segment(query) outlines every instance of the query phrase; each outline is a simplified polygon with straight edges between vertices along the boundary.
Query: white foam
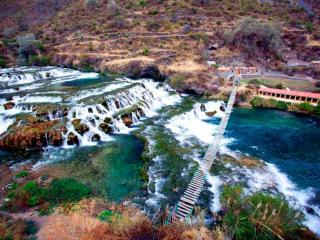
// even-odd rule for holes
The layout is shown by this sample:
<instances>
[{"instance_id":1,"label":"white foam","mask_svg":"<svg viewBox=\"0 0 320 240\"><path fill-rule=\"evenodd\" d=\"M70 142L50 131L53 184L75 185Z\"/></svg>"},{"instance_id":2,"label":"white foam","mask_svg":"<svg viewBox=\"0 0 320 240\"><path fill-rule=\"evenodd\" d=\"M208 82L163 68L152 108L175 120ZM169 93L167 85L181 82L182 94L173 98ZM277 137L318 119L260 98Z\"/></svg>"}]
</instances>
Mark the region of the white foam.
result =
<instances>
[{"instance_id":1,"label":"white foam","mask_svg":"<svg viewBox=\"0 0 320 240\"><path fill-rule=\"evenodd\" d=\"M220 191L219 189L222 184L222 182L218 176L213 176L209 174L207 174L206 177L207 182L212 186L207 189L213 193L213 196L214 194L212 201L211 199L211 204L210 208L211 212L217 212L221 209L220 198Z\"/></svg>"},{"instance_id":2,"label":"white foam","mask_svg":"<svg viewBox=\"0 0 320 240\"><path fill-rule=\"evenodd\" d=\"M10 125L14 123L15 119L9 118L4 116L0 114L0 135L5 132Z\"/></svg>"},{"instance_id":3,"label":"white foam","mask_svg":"<svg viewBox=\"0 0 320 240\"><path fill-rule=\"evenodd\" d=\"M216 125L210 122L204 121L211 119L205 112L201 110L201 103L196 103L191 111L182 114L171 118L165 126L169 129L176 135L176 139L182 143L187 142L192 138L195 137L206 144L210 144L213 140L214 134L217 130L218 125ZM211 112L216 111L217 113L213 116L221 118L224 113L220 110L220 106L224 103L220 101L213 101L205 104L206 111Z\"/></svg>"},{"instance_id":4,"label":"white foam","mask_svg":"<svg viewBox=\"0 0 320 240\"><path fill-rule=\"evenodd\" d=\"M69 97L67 100L72 101L77 101L86 98L99 95L119 89L123 88L132 84L129 83L121 82L119 83L117 83L111 84L105 87L101 88L80 91L76 96Z\"/></svg>"}]
</instances>

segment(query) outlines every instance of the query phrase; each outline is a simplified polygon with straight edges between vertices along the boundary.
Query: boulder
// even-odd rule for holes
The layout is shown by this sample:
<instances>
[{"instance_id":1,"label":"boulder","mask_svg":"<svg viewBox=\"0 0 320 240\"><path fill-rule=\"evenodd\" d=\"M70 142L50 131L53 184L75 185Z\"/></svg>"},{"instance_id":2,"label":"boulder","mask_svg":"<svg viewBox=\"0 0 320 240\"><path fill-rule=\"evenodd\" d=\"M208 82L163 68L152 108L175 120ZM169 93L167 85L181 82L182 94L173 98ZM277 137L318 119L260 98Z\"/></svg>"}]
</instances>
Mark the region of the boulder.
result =
<instances>
[{"instance_id":1,"label":"boulder","mask_svg":"<svg viewBox=\"0 0 320 240\"><path fill-rule=\"evenodd\" d=\"M51 140L51 144L54 146L61 146L63 143L63 138L61 133L59 132L53 132L52 135Z\"/></svg>"},{"instance_id":2,"label":"boulder","mask_svg":"<svg viewBox=\"0 0 320 240\"><path fill-rule=\"evenodd\" d=\"M120 106L120 102L118 100L114 100L116 101L114 102L117 109L118 108L119 110Z\"/></svg>"},{"instance_id":3,"label":"boulder","mask_svg":"<svg viewBox=\"0 0 320 240\"><path fill-rule=\"evenodd\" d=\"M89 113L93 113L93 109L90 107L89 106L88 111Z\"/></svg>"},{"instance_id":4,"label":"boulder","mask_svg":"<svg viewBox=\"0 0 320 240\"><path fill-rule=\"evenodd\" d=\"M82 121L80 119L76 119L72 121L72 123L76 131L81 135L85 134L84 133L89 131L89 127L85 124L80 122Z\"/></svg>"},{"instance_id":5,"label":"boulder","mask_svg":"<svg viewBox=\"0 0 320 240\"><path fill-rule=\"evenodd\" d=\"M67 144L70 145L79 145L79 140L77 135L76 135L72 132L71 131L68 135Z\"/></svg>"},{"instance_id":6,"label":"boulder","mask_svg":"<svg viewBox=\"0 0 320 240\"><path fill-rule=\"evenodd\" d=\"M100 135L96 134L94 134L91 139L91 141L100 141L101 138Z\"/></svg>"},{"instance_id":7,"label":"boulder","mask_svg":"<svg viewBox=\"0 0 320 240\"><path fill-rule=\"evenodd\" d=\"M110 125L106 123L104 123L104 122L100 124L99 127L100 130L106 133L111 133L112 131L112 129Z\"/></svg>"},{"instance_id":8,"label":"boulder","mask_svg":"<svg viewBox=\"0 0 320 240\"><path fill-rule=\"evenodd\" d=\"M106 117L104 120L104 123L108 124L112 123L112 119L110 117Z\"/></svg>"},{"instance_id":9,"label":"boulder","mask_svg":"<svg viewBox=\"0 0 320 240\"><path fill-rule=\"evenodd\" d=\"M131 127L133 123L132 119L131 114L124 114L126 115L122 115L121 118L123 122L125 125L125 126L130 127Z\"/></svg>"},{"instance_id":10,"label":"boulder","mask_svg":"<svg viewBox=\"0 0 320 240\"><path fill-rule=\"evenodd\" d=\"M224 112L225 110L225 108L222 104L220 107L220 110Z\"/></svg>"},{"instance_id":11,"label":"boulder","mask_svg":"<svg viewBox=\"0 0 320 240\"><path fill-rule=\"evenodd\" d=\"M15 105L15 103L11 102L7 102L9 103L6 103L3 105L6 111L7 110L12 109Z\"/></svg>"},{"instance_id":12,"label":"boulder","mask_svg":"<svg viewBox=\"0 0 320 240\"><path fill-rule=\"evenodd\" d=\"M106 101L104 101L100 104L107 110L110 111L109 107Z\"/></svg>"},{"instance_id":13,"label":"boulder","mask_svg":"<svg viewBox=\"0 0 320 240\"><path fill-rule=\"evenodd\" d=\"M204 112L206 111L206 106L203 104L201 104L200 109L203 113Z\"/></svg>"},{"instance_id":14,"label":"boulder","mask_svg":"<svg viewBox=\"0 0 320 240\"><path fill-rule=\"evenodd\" d=\"M212 111L210 112L205 112L207 116L211 117L215 115L217 112L218 111Z\"/></svg>"}]
</instances>

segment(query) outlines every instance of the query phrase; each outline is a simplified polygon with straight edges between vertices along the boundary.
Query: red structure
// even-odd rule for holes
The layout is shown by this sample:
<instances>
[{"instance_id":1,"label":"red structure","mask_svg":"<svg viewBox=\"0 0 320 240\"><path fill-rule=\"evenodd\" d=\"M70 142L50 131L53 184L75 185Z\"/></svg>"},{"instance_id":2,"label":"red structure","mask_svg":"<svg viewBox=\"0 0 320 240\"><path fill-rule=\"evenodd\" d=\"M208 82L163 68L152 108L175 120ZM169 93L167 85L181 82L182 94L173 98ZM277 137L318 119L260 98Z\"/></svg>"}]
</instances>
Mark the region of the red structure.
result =
<instances>
[{"instance_id":1,"label":"red structure","mask_svg":"<svg viewBox=\"0 0 320 240\"><path fill-rule=\"evenodd\" d=\"M259 95L264 98L273 98L280 101L290 102L294 103L298 103L307 102L313 105L317 105L320 101L320 94L307 92L278 89L269 88L265 87L263 87L259 89Z\"/></svg>"}]
</instances>

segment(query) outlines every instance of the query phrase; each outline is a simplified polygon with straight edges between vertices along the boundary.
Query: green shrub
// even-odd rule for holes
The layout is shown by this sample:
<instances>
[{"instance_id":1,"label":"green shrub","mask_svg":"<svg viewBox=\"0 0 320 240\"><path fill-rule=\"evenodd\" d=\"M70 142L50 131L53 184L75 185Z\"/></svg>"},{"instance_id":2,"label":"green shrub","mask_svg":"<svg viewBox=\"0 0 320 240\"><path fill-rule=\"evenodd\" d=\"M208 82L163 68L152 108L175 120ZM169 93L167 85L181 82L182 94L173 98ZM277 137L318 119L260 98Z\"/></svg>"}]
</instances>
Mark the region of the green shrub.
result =
<instances>
[{"instance_id":1,"label":"green shrub","mask_svg":"<svg viewBox=\"0 0 320 240\"><path fill-rule=\"evenodd\" d=\"M170 78L170 82L173 87L178 89L183 87L184 86L185 76L180 74L175 74Z\"/></svg>"},{"instance_id":2,"label":"green shrub","mask_svg":"<svg viewBox=\"0 0 320 240\"><path fill-rule=\"evenodd\" d=\"M244 239L279 239L279 237L284 238L295 235L295 233L303 227L304 217L302 213L290 207L286 200L279 196L274 196L259 192L248 196L243 195L242 188L238 186L231 187L226 185L221 195L221 204L226 210L226 215L224 216L223 223L232 238L241 240Z\"/></svg>"},{"instance_id":3,"label":"green shrub","mask_svg":"<svg viewBox=\"0 0 320 240\"><path fill-rule=\"evenodd\" d=\"M306 22L304 25L305 29L310 33L313 32L314 28L313 24L311 23L313 22Z\"/></svg>"},{"instance_id":4,"label":"green shrub","mask_svg":"<svg viewBox=\"0 0 320 240\"><path fill-rule=\"evenodd\" d=\"M6 63L4 59L4 57L3 59L0 55L0 68L5 68L6 67Z\"/></svg>"},{"instance_id":5,"label":"green shrub","mask_svg":"<svg viewBox=\"0 0 320 240\"><path fill-rule=\"evenodd\" d=\"M315 107L310 104L311 103L304 102L302 104L301 102L298 106L299 110L306 112L311 113L315 110Z\"/></svg>"},{"instance_id":6,"label":"green shrub","mask_svg":"<svg viewBox=\"0 0 320 240\"><path fill-rule=\"evenodd\" d=\"M29 174L27 171L20 171L19 173L15 175L15 179L16 177L18 179L27 177Z\"/></svg>"},{"instance_id":7,"label":"green shrub","mask_svg":"<svg viewBox=\"0 0 320 240\"><path fill-rule=\"evenodd\" d=\"M50 65L50 59L46 56L41 56L31 55L28 60L28 65L31 66L45 66Z\"/></svg>"},{"instance_id":8,"label":"green shrub","mask_svg":"<svg viewBox=\"0 0 320 240\"><path fill-rule=\"evenodd\" d=\"M38 42L35 43L35 47L42 52L46 51L45 50L45 47L43 43L38 41Z\"/></svg>"},{"instance_id":9,"label":"green shrub","mask_svg":"<svg viewBox=\"0 0 320 240\"><path fill-rule=\"evenodd\" d=\"M27 220L29 221L26 221L26 225L25 232L27 235L33 235L37 233L38 231L38 229L35 222L31 220Z\"/></svg>"},{"instance_id":10,"label":"green shrub","mask_svg":"<svg viewBox=\"0 0 320 240\"><path fill-rule=\"evenodd\" d=\"M149 55L149 49L146 47L144 47L142 51L142 55L147 56Z\"/></svg>"},{"instance_id":11,"label":"green shrub","mask_svg":"<svg viewBox=\"0 0 320 240\"><path fill-rule=\"evenodd\" d=\"M286 110L290 109L289 108L289 103L288 103L281 101L277 101L276 106L277 109Z\"/></svg>"},{"instance_id":12,"label":"green shrub","mask_svg":"<svg viewBox=\"0 0 320 240\"><path fill-rule=\"evenodd\" d=\"M225 39L228 44L243 48L250 53L255 53L255 51L259 50L264 52L267 51L275 54L280 53L284 45L281 38L281 34L279 28L272 23L258 20L250 17L241 20L237 26L233 31L229 31L225 33Z\"/></svg>"},{"instance_id":13,"label":"green shrub","mask_svg":"<svg viewBox=\"0 0 320 240\"><path fill-rule=\"evenodd\" d=\"M119 213L115 213L110 210L104 210L98 215L98 219L102 221L108 222L110 223L121 218L121 215Z\"/></svg>"},{"instance_id":14,"label":"green shrub","mask_svg":"<svg viewBox=\"0 0 320 240\"><path fill-rule=\"evenodd\" d=\"M250 104L253 106L251 107L258 108L263 106L263 99L259 97L254 97L250 102Z\"/></svg>"},{"instance_id":15,"label":"green shrub","mask_svg":"<svg viewBox=\"0 0 320 240\"><path fill-rule=\"evenodd\" d=\"M61 203L76 202L89 195L91 191L88 187L80 183L73 179L66 178L64 179L57 179L52 181L49 187L41 186L35 181L30 181L16 189L10 191L6 197L10 200L4 204L4 208L8 209L13 211L27 207L34 207L38 206L41 208L39 210L41 214L47 214L51 211L54 206Z\"/></svg>"},{"instance_id":16,"label":"green shrub","mask_svg":"<svg viewBox=\"0 0 320 240\"><path fill-rule=\"evenodd\" d=\"M147 0L138 0L138 5L142 7L143 7L147 6Z\"/></svg>"},{"instance_id":17,"label":"green shrub","mask_svg":"<svg viewBox=\"0 0 320 240\"><path fill-rule=\"evenodd\" d=\"M57 179L53 180L49 187L48 200L50 202L55 203L76 202L89 195L91 192L90 188L83 184L78 182L75 180L71 178L66 178L64 179Z\"/></svg>"}]
</instances>

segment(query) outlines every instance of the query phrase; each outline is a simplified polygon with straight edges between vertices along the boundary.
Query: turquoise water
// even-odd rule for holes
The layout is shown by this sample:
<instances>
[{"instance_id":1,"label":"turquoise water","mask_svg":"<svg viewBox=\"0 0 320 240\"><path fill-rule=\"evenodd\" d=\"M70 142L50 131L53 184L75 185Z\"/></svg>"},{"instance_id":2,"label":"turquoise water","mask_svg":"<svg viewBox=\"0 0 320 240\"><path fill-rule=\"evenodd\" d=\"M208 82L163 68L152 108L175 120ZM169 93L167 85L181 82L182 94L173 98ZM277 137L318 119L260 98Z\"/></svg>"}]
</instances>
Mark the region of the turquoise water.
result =
<instances>
[{"instance_id":1,"label":"turquoise water","mask_svg":"<svg viewBox=\"0 0 320 240\"><path fill-rule=\"evenodd\" d=\"M306 188L311 187L320 192L320 188L319 184L320 180L320 120L311 117L301 116L285 112L273 110L263 110L235 109L231 116L229 124L227 129L226 136L235 139L228 147L234 151L239 151L264 160L264 161L275 164L281 171L287 174L289 178L301 188Z\"/></svg>"},{"instance_id":2,"label":"turquoise water","mask_svg":"<svg viewBox=\"0 0 320 240\"><path fill-rule=\"evenodd\" d=\"M29 76L30 82L25 85L25 89L17 89L10 85L0 96L0 102L4 104L9 96L16 96L16 104L24 105L26 100L30 104L46 104L44 101L63 106L67 103L70 109L67 119L72 130L70 121L74 118L72 112L90 127L90 132L82 136L78 135L81 146L71 147L65 144L62 148L49 147L42 153L14 153L0 152L0 163L7 162L11 163L32 162L35 168L47 165L60 168L66 176L73 177L92 187L96 194L117 202L130 198L149 213L168 204L174 205L180 197L204 155L223 114L220 108L222 102L208 101L189 95L181 96L171 91L169 87L152 82L135 82L111 77L91 76L76 71L76 74L81 79L60 77L41 81L39 86L32 85L33 78ZM219 195L224 184L243 184L251 191L265 190L270 192L283 194L289 197L298 197L298 203L305 207L308 203L304 199L311 202L313 208L320 208L320 172L320 120L309 117L274 110L242 109L233 109L226 133L220 147L220 155L215 161L207 183L200 197L199 206L208 209L219 209ZM92 124L92 118L99 123L107 116L114 114L111 105L102 112L103 106L99 105L106 96L109 104L122 101L122 110L141 102L147 116L135 122L134 128L129 129L119 121L114 134L105 134ZM260 159L265 162L262 167L249 169L236 161L244 155ZM19 106L9 112L0 107L0 122L4 126L10 126L13 115L23 112ZM145 160L149 160L147 171L149 178L148 182L143 182L141 175ZM90 137L94 132L105 138L100 143L93 143ZM214 116L208 117L200 107L201 102L205 104L206 111L211 112L218 111ZM225 162L225 154L236 156L232 161ZM37 96L41 91L43 98ZM148 94L140 94L147 90ZM137 96L137 102L133 101Z\"/></svg>"}]
</instances>

